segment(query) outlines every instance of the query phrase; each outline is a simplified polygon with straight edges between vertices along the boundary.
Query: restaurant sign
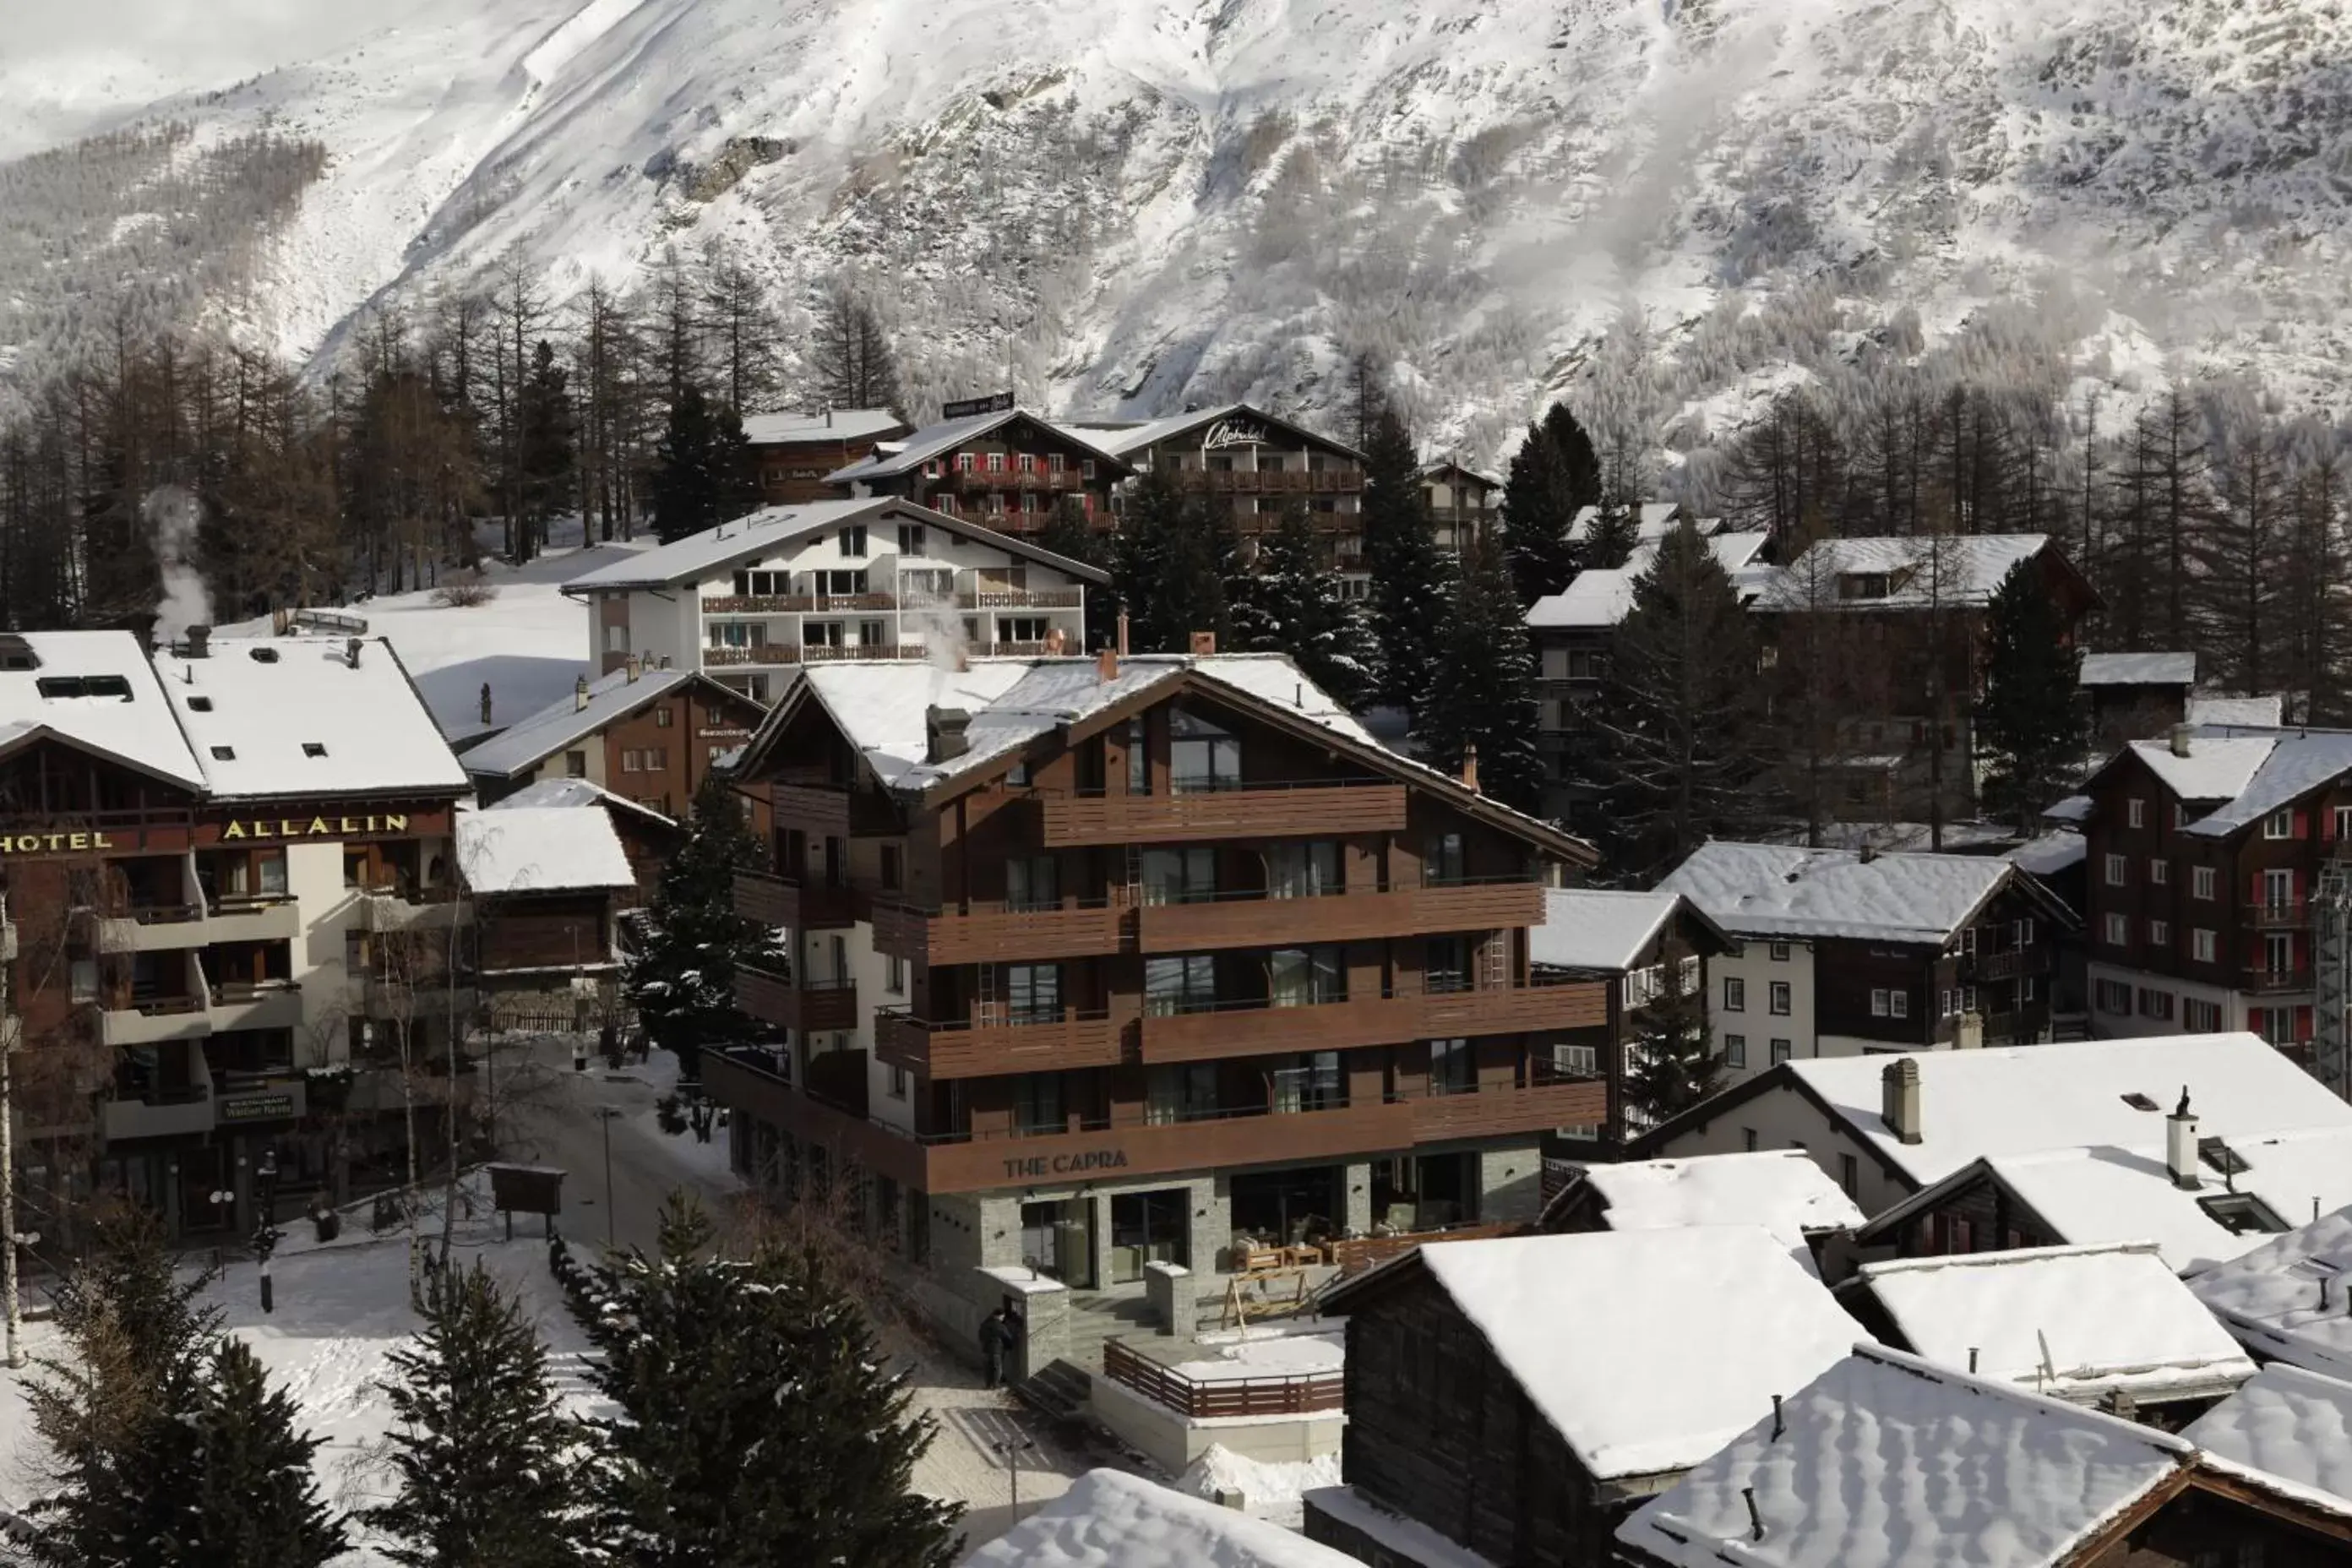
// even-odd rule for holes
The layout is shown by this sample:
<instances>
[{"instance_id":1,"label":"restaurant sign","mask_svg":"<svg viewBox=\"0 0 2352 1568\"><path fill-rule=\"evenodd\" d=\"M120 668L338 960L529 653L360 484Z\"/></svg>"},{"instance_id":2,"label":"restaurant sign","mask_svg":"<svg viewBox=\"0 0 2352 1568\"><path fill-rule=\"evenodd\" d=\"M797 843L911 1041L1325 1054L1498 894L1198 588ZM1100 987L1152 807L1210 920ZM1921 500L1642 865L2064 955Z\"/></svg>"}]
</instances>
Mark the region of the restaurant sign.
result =
<instances>
[{"instance_id":1,"label":"restaurant sign","mask_svg":"<svg viewBox=\"0 0 2352 1568\"><path fill-rule=\"evenodd\" d=\"M1006 1180L1086 1174L1100 1171L1124 1169L1129 1163L1123 1149L1087 1151L1052 1155L1006 1159L1003 1162Z\"/></svg>"},{"instance_id":2,"label":"restaurant sign","mask_svg":"<svg viewBox=\"0 0 2352 1568\"><path fill-rule=\"evenodd\" d=\"M408 831L409 816L399 813L381 816L236 820L228 821L221 834L223 841L272 838L339 837Z\"/></svg>"},{"instance_id":3,"label":"restaurant sign","mask_svg":"<svg viewBox=\"0 0 2352 1568\"><path fill-rule=\"evenodd\" d=\"M299 1113L294 1095L289 1091L284 1091L222 1099L216 1103L217 1120L224 1123L245 1123L293 1118Z\"/></svg>"}]
</instances>

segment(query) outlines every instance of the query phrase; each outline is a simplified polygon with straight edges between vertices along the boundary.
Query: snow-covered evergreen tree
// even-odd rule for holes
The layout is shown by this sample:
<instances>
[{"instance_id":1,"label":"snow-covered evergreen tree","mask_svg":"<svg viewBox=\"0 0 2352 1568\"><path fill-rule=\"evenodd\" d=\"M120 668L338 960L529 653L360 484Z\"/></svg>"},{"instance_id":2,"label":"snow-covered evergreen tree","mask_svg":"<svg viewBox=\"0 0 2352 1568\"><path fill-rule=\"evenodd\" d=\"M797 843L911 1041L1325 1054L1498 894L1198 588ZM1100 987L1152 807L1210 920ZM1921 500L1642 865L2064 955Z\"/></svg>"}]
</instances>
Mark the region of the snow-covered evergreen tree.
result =
<instances>
[{"instance_id":1,"label":"snow-covered evergreen tree","mask_svg":"<svg viewBox=\"0 0 2352 1568\"><path fill-rule=\"evenodd\" d=\"M2082 649L2071 645L2035 561L2022 561L2012 567L1987 605L1983 690L1974 708L1976 745L1992 768L1986 783L1988 804L2029 835L2038 816L2073 784L2088 737L2079 686Z\"/></svg>"},{"instance_id":2,"label":"snow-covered evergreen tree","mask_svg":"<svg viewBox=\"0 0 2352 1568\"><path fill-rule=\"evenodd\" d=\"M758 500L749 479L745 439L740 414L714 402L698 386L688 386L671 408L649 479L656 531L665 544L707 530L752 510Z\"/></svg>"},{"instance_id":3,"label":"snow-covered evergreen tree","mask_svg":"<svg viewBox=\"0 0 2352 1568\"><path fill-rule=\"evenodd\" d=\"M1524 608L1538 599L1564 590L1581 563L1569 533L1579 510L1600 500L1600 463L1590 438L1564 404L1555 404L1539 421L1530 426L1509 467L1502 507L1502 524L1513 580Z\"/></svg>"},{"instance_id":4,"label":"snow-covered evergreen tree","mask_svg":"<svg viewBox=\"0 0 2352 1568\"><path fill-rule=\"evenodd\" d=\"M1601 506L1589 531L1573 550L1577 570L1612 570L1624 566L1640 542L1639 507L1631 503Z\"/></svg>"},{"instance_id":5,"label":"snow-covered evergreen tree","mask_svg":"<svg viewBox=\"0 0 2352 1568\"><path fill-rule=\"evenodd\" d=\"M259 1361L243 1342L229 1337L216 1342L190 1423L173 1433L163 1445L176 1453L183 1443L192 1446L195 1488L185 1527L171 1547L146 1561L197 1568L320 1568L344 1552L347 1528L320 1498L312 1461L323 1440L298 1427L298 1406L284 1388L272 1388Z\"/></svg>"},{"instance_id":6,"label":"snow-covered evergreen tree","mask_svg":"<svg viewBox=\"0 0 2352 1568\"><path fill-rule=\"evenodd\" d=\"M764 851L745 823L738 798L724 776L707 775L693 802L689 837L664 868L647 919L647 932L625 975L625 988L651 1042L678 1056L682 1077L698 1079L700 1048L743 1039L753 1031L752 1021L735 1005L734 978L738 965L749 963L784 972L791 962L775 931L737 913L732 899L735 871L765 864Z\"/></svg>"},{"instance_id":7,"label":"snow-covered evergreen tree","mask_svg":"<svg viewBox=\"0 0 2352 1568\"><path fill-rule=\"evenodd\" d=\"M1427 694L1442 646L1452 577L1451 563L1436 542L1434 528L1421 485L1417 454L1410 433L1392 410L1380 414L1366 449L1362 517L1364 563L1370 576L1370 624L1380 658L1380 699L1412 709Z\"/></svg>"},{"instance_id":8,"label":"snow-covered evergreen tree","mask_svg":"<svg viewBox=\"0 0 2352 1568\"><path fill-rule=\"evenodd\" d=\"M1762 702L1753 629L1726 572L1695 526L1688 521L1662 542L1653 564L1634 580L1633 609L1612 638L1600 700L1583 710L1597 752L1597 806L1586 828L1601 841L1610 871L1633 885L1647 886L1709 837L1739 837L1756 825L1762 809L1754 786L1760 770Z\"/></svg>"},{"instance_id":9,"label":"snow-covered evergreen tree","mask_svg":"<svg viewBox=\"0 0 2352 1568\"><path fill-rule=\"evenodd\" d=\"M381 1384L398 1421L388 1438L398 1489L390 1502L366 1511L363 1521L393 1539L383 1555L410 1568L570 1568L581 1563L581 1500L572 1468L586 1433L562 1410L539 1335L478 1261L469 1271L437 1271L428 1286L425 1323L412 1342L389 1352L394 1373Z\"/></svg>"},{"instance_id":10,"label":"snow-covered evergreen tree","mask_svg":"<svg viewBox=\"0 0 2352 1568\"><path fill-rule=\"evenodd\" d=\"M1229 584L1230 614L1237 646L1244 650L1287 653L1303 672L1345 706L1354 708L1370 694L1377 652L1362 616L1342 596L1339 577L1323 564L1321 549L1305 509L1295 504L1286 509L1275 531L1262 539L1253 570L1244 572Z\"/></svg>"},{"instance_id":11,"label":"snow-covered evergreen tree","mask_svg":"<svg viewBox=\"0 0 2352 1568\"><path fill-rule=\"evenodd\" d=\"M1457 773L1468 751L1475 747L1481 792L1523 811L1535 812L1540 805L1543 769L1537 745L1536 656L1500 549L1484 542L1466 552L1444 629L1444 637L1415 731L1430 764Z\"/></svg>"},{"instance_id":12,"label":"snow-covered evergreen tree","mask_svg":"<svg viewBox=\"0 0 2352 1568\"><path fill-rule=\"evenodd\" d=\"M1704 996L1685 983L1680 963L1664 965L1664 992L1629 1017L1622 1091L1628 1137L1675 1115L1713 1094L1719 1086L1725 1064L1714 1050L1707 1028Z\"/></svg>"},{"instance_id":13,"label":"snow-covered evergreen tree","mask_svg":"<svg viewBox=\"0 0 2352 1568\"><path fill-rule=\"evenodd\" d=\"M1230 635L1226 584L1237 571L1237 542L1227 512L1183 495L1163 473L1152 469L1143 474L1127 499L1116 543L1113 590L1130 617L1130 644L1136 652L1187 652L1193 631Z\"/></svg>"}]
</instances>

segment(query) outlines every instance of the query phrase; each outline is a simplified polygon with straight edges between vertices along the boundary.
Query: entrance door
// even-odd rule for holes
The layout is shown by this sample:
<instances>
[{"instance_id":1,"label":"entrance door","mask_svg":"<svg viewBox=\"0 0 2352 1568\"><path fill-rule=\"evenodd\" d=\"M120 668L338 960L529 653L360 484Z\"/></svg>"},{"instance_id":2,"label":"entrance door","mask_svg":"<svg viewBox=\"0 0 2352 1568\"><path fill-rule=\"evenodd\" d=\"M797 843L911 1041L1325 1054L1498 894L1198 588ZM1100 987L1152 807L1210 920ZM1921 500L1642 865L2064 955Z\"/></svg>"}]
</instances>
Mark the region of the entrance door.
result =
<instances>
[{"instance_id":1,"label":"entrance door","mask_svg":"<svg viewBox=\"0 0 2352 1568\"><path fill-rule=\"evenodd\" d=\"M234 1220L234 1204L215 1204L214 1194L229 1190L223 1147L213 1145L183 1150L179 1156L183 1230L187 1232L212 1231L228 1227Z\"/></svg>"},{"instance_id":2,"label":"entrance door","mask_svg":"<svg viewBox=\"0 0 2352 1568\"><path fill-rule=\"evenodd\" d=\"M1084 1199L1027 1203L1022 1205L1022 1247L1024 1265L1075 1289L1093 1289L1091 1205Z\"/></svg>"},{"instance_id":3,"label":"entrance door","mask_svg":"<svg viewBox=\"0 0 2352 1568\"><path fill-rule=\"evenodd\" d=\"M1186 1225L1190 1197L1187 1188L1114 1196L1111 1200L1111 1282L1129 1283L1142 1280L1145 1265L1157 1261L1189 1266Z\"/></svg>"}]
</instances>

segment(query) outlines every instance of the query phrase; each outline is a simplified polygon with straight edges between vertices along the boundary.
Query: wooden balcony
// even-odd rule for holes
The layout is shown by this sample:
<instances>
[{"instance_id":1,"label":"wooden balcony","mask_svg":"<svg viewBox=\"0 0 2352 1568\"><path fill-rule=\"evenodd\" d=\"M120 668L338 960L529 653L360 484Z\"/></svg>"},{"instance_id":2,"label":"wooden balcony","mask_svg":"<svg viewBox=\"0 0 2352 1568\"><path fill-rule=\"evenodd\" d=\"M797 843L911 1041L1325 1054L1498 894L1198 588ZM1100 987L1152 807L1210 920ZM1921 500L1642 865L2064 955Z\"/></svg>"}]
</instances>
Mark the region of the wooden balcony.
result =
<instances>
[{"instance_id":1,"label":"wooden balcony","mask_svg":"<svg viewBox=\"0 0 2352 1568\"><path fill-rule=\"evenodd\" d=\"M2310 925L2310 913L2307 902L2301 899L2250 905L2243 911L2245 925L2259 930L2301 930Z\"/></svg>"},{"instance_id":2,"label":"wooden balcony","mask_svg":"<svg viewBox=\"0 0 2352 1568\"><path fill-rule=\"evenodd\" d=\"M728 614L763 615L805 613L813 607L813 596L808 595L790 594L761 595L726 595L703 598L701 607L705 615L724 615Z\"/></svg>"},{"instance_id":3,"label":"wooden balcony","mask_svg":"<svg viewBox=\"0 0 2352 1568\"><path fill-rule=\"evenodd\" d=\"M925 964L1018 962L1117 953L1122 950L1129 912L1123 902L1066 900L1059 907L1018 910L1001 903L974 902L960 910L928 912L902 905L876 907L874 913L875 945L884 952Z\"/></svg>"},{"instance_id":4,"label":"wooden balcony","mask_svg":"<svg viewBox=\"0 0 2352 1568\"><path fill-rule=\"evenodd\" d=\"M1082 607L1083 596L1081 589L1039 590L990 589L958 594L955 597L956 606L968 611L1000 609L1076 610Z\"/></svg>"},{"instance_id":5,"label":"wooden balcony","mask_svg":"<svg viewBox=\"0 0 2352 1568\"><path fill-rule=\"evenodd\" d=\"M2052 952L2046 945L2035 946L1998 953L1979 955L1971 963L1973 976L1978 982L1990 983L2047 973L2052 966Z\"/></svg>"},{"instance_id":6,"label":"wooden balcony","mask_svg":"<svg viewBox=\"0 0 2352 1568\"><path fill-rule=\"evenodd\" d=\"M1606 987L1601 982L1367 998L1300 1006L1242 1006L1147 1016L1142 1020L1142 1060L1150 1064L1218 1059L1248 1055L1349 1048L1430 1038L1528 1032L1552 1032L1603 1025L1607 1017Z\"/></svg>"},{"instance_id":7,"label":"wooden balcony","mask_svg":"<svg viewBox=\"0 0 2352 1568\"><path fill-rule=\"evenodd\" d=\"M747 967L738 967L735 978L736 1003L746 1014L772 1026L801 1032L844 1032L856 1030L859 1021L856 988L853 983L803 984L785 974Z\"/></svg>"},{"instance_id":8,"label":"wooden balcony","mask_svg":"<svg viewBox=\"0 0 2352 1568\"><path fill-rule=\"evenodd\" d=\"M1529 881L1510 881L1403 889L1382 892L1349 892L1307 899L1273 899L1255 894L1193 902L1144 905L1139 911L1139 943L1144 953L1161 953L1240 947L1265 947L1525 927L1543 922L1543 888Z\"/></svg>"},{"instance_id":9,"label":"wooden balcony","mask_svg":"<svg viewBox=\"0 0 2352 1568\"><path fill-rule=\"evenodd\" d=\"M1410 1101L1413 1142L1420 1143L1509 1134L1539 1132L1556 1127L1601 1124L1607 1121L1607 1087L1601 1079L1567 1079L1527 1085L1482 1086L1475 1091L1419 1097Z\"/></svg>"},{"instance_id":10,"label":"wooden balcony","mask_svg":"<svg viewBox=\"0 0 2352 1568\"><path fill-rule=\"evenodd\" d=\"M1363 487L1363 475L1357 470L1211 470L1188 468L1172 471L1170 476L1180 489L1220 495L1327 494L1360 491Z\"/></svg>"},{"instance_id":11,"label":"wooden balcony","mask_svg":"<svg viewBox=\"0 0 2352 1568\"><path fill-rule=\"evenodd\" d=\"M801 662L799 647L787 643L769 643L751 646L715 646L704 647L701 658L707 667L795 665Z\"/></svg>"},{"instance_id":12,"label":"wooden balcony","mask_svg":"<svg viewBox=\"0 0 2352 1568\"><path fill-rule=\"evenodd\" d=\"M1404 831L1407 824L1405 786L1381 782L1339 782L1167 795L1044 795L1039 796L1045 845L1062 847L1146 842L1214 841L1256 837L1322 837Z\"/></svg>"},{"instance_id":13,"label":"wooden balcony","mask_svg":"<svg viewBox=\"0 0 2352 1568\"><path fill-rule=\"evenodd\" d=\"M738 871L733 885L735 912L772 928L785 928L796 931L842 929L856 924L854 899L850 888L799 883L761 872Z\"/></svg>"},{"instance_id":14,"label":"wooden balcony","mask_svg":"<svg viewBox=\"0 0 2352 1568\"><path fill-rule=\"evenodd\" d=\"M897 1011L877 1015L877 1055L883 1060L938 1080L1117 1065L1123 1059L1121 1030L1107 1014L1066 1010L1060 1018L1039 1022L961 1023L927 1022Z\"/></svg>"}]
</instances>

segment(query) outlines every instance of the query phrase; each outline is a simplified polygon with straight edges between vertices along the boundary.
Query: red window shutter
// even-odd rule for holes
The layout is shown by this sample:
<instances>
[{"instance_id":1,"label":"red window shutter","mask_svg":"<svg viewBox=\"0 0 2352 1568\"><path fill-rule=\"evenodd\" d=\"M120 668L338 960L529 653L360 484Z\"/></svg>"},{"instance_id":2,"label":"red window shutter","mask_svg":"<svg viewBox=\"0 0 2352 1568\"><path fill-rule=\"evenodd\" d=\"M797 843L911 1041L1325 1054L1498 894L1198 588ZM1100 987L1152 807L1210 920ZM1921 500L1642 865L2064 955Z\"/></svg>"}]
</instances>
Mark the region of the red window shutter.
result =
<instances>
[{"instance_id":1,"label":"red window shutter","mask_svg":"<svg viewBox=\"0 0 2352 1568\"><path fill-rule=\"evenodd\" d=\"M2256 1007L2250 1007L2247 1011L2246 1029L2250 1032L2259 1035L2264 1033L2266 1023L2266 1009Z\"/></svg>"},{"instance_id":2,"label":"red window shutter","mask_svg":"<svg viewBox=\"0 0 2352 1568\"><path fill-rule=\"evenodd\" d=\"M2315 1037L2314 1008L2307 1006L2297 1006L2295 1013L2294 1037L2298 1042L2308 1042Z\"/></svg>"},{"instance_id":3,"label":"red window shutter","mask_svg":"<svg viewBox=\"0 0 2352 1568\"><path fill-rule=\"evenodd\" d=\"M2258 907L2264 903L2264 881L2263 872L2258 869L2252 873L2249 899L2252 904Z\"/></svg>"},{"instance_id":4,"label":"red window shutter","mask_svg":"<svg viewBox=\"0 0 2352 1568\"><path fill-rule=\"evenodd\" d=\"M2307 809L2297 809L2294 814L2293 831L2294 838L2301 839L2309 837L2310 831L2309 819L2310 814Z\"/></svg>"}]
</instances>

